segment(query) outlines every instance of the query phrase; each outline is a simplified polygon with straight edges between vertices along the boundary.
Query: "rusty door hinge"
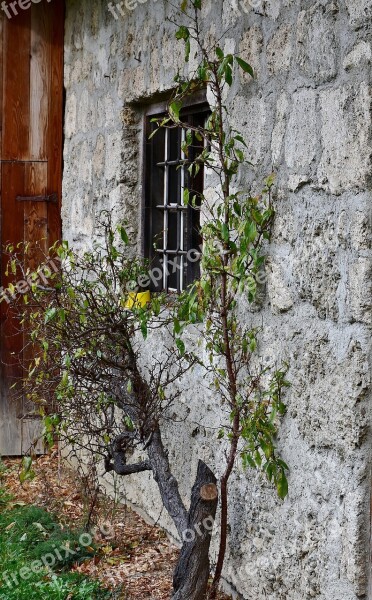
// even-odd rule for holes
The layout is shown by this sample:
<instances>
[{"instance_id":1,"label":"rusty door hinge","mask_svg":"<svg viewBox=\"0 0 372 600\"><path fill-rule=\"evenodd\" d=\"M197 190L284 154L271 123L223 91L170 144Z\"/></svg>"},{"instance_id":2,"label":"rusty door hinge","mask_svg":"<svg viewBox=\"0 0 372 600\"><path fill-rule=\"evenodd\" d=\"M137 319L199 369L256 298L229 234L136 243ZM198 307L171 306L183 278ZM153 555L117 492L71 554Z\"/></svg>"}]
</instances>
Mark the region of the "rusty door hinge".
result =
<instances>
[{"instance_id":1,"label":"rusty door hinge","mask_svg":"<svg viewBox=\"0 0 372 600\"><path fill-rule=\"evenodd\" d=\"M31 196L18 196L16 197L16 201L20 201L39 202L43 202L56 203L58 202L58 198L57 193L53 193L49 195Z\"/></svg>"}]
</instances>

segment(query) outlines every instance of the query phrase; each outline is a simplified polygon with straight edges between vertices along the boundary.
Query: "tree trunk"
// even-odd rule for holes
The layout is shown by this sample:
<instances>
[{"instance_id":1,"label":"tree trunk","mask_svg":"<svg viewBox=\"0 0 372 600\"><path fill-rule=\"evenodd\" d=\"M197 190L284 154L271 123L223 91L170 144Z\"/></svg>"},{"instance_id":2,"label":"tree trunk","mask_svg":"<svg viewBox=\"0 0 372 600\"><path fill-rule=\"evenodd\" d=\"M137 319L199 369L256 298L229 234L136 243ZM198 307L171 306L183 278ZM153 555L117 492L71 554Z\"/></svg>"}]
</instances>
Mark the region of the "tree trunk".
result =
<instances>
[{"instance_id":1,"label":"tree trunk","mask_svg":"<svg viewBox=\"0 0 372 600\"><path fill-rule=\"evenodd\" d=\"M210 600L215 600L222 573L223 566L225 558L227 543L228 517L228 484L235 462L237 453L238 441L238 433L240 418L238 410L234 416L233 427L234 435L231 441L230 451L225 472L221 479L221 496L220 539L220 544L216 568L213 581L208 598Z\"/></svg>"},{"instance_id":2,"label":"tree trunk","mask_svg":"<svg viewBox=\"0 0 372 600\"><path fill-rule=\"evenodd\" d=\"M218 501L218 494L215 475L204 462L199 461L196 479L191 494L190 510L187 512L178 489L178 483L171 470L167 452L163 445L160 428L156 427L152 433L147 444L148 460L135 464L126 465L125 444L128 433L122 434L112 445L110 454L105 461L106 471L115 470L118 474L126 475L147 470L152 470L154 478L157 483L164 506L173 520L183 544L174 575L172 600L205 600L210 571L209 552L211 537Z\"/></svg>"},{"instance_id":3,"label":"tree trunk","mask_svg":"<svg viewBox=\"0 0 372 600\"><path fill-rule=\"evenodd\" d=\"M182 533L183 543L178 563L175 570L173 582L173 593L172 600L205 600L210 571L209 552L212 530L218 502L218 495L215 476L204 462L199 461L197 475L192 491L190 509L188 515L187 529Z\"/></svg>"},{"instance_id":4,"label":"tree trunk","mask_svg":"<svg viewBox=\"0 0 372 600\"><path fill-rule=\"evenodd\" d=\"M163 504L174 523L181 538L183 532L187 527L188 518L186 509L183 503L179 492L177 479L173 476L169 463L168 454L163 445L160 429L157 427L153 432L147 450L149 460L153 473L154 478L158 486Z\"/></svg>"}]
</instances>

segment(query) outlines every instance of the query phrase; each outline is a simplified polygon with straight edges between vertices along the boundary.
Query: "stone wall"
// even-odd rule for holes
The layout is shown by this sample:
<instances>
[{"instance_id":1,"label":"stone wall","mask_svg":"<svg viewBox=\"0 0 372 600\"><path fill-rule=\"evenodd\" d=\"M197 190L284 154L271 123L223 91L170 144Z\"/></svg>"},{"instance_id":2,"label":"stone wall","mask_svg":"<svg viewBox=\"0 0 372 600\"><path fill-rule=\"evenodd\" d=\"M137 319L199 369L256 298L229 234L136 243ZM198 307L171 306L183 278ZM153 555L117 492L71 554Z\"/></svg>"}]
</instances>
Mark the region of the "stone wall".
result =
<instances>
[{"instance_id":1,"label":"stone wall","mask_svg":"<svg viewBox=\"0 0 372 600\"><path fill-rule=\"evenodd\" d=\"M243 305L244 318L263 320L266 329L260 341L261 355L269 363L288 359L292 386L286 397L288 412L280 431L279 446L291 470L289 497L281 503L261 474L237 468L231 484L229 551L224 576L242 598L253 600L352 600L367 598L368 577L371 421L370 369L368 360L371 322L371 238L370 234L371 176L372 5L370 0L253 0L204 0L203 25L207 35L218 36L228 28L224 44L253 65L258 76L254 82L240 72L226 99L234 126L245 134L253 167L241 175L239 186L251 185L259 191L263 177L273 170L277 173L277 215L267 269L268 281L260 312L253 314ZM142 127L140 103L171 87L175 70L182 65L182 46L174 42L174 27L166 18L176 15L170 3L159 0L131 0L125 17L114 18L104 1L67 0L65 71L66 101L63 213L64 235L76 248L90 245L101 208L114 208L118 217L128 219L131 236L140 243L141 169ZM203 374L196 370L187 383L181 381L184 391L176 415L187 420L168 427L166 439L172 463L187 501L198 458L204 458L219 474L223 464L223 447L207 427L218 426L220 417L210 392L202 387ZM171 532L175 531L161 507L156 485L147 474L125 479L124 490L128 500ZM212 194L213 179L206 182Z\"/></svg>"}]
</instances>

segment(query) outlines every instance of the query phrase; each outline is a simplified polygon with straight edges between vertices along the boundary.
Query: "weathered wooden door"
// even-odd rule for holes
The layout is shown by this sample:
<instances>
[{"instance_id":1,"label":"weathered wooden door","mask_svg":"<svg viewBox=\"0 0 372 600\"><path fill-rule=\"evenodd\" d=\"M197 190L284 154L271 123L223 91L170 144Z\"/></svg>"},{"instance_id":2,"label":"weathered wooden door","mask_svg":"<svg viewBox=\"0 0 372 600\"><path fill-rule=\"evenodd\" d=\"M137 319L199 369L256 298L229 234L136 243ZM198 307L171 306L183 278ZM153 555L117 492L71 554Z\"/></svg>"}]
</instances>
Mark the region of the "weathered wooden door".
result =
<instances>
[{"instance_id":1,"label":"weathered wooden door","mask_svg":"<svg viewBox=\"0 0 372 600\"><path fill-rule=\"evenodd\" d=\"M60 237L61 222L60 218L62 154L63 82L64 0L42 0L23 10L14 2L16 13L9 18L3 13L0 19L0 192L1 244L40 241L45 251ZM1 356L0 377L0 455L20 455L28 450L35 436L38 422L22 400L15 401L11 386L22 371L18 360L22 358L23 336L17 323L10 313L7 303L0 303L0 352ZM6 255L1 253L1 287L6 285ZM35 253L35 261L40 259Z\"/></svg>"}]
</instances>

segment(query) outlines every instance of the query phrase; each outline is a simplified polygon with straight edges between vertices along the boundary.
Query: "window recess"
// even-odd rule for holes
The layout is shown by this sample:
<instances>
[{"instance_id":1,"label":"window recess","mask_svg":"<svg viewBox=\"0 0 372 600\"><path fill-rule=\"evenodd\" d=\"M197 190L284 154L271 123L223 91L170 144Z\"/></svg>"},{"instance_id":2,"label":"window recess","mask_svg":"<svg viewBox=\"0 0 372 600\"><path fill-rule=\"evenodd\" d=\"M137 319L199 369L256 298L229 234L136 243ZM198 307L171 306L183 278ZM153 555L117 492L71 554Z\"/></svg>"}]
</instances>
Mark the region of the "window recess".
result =
<instances>
[{"instance_id":1,"label":"window recess","mask_svg":"<svg viewBox=\"0 0 372 600\"><path fill-rule=\"evenodd\" d=\"M202 167L197 176L191 176L188 170L189 165L203 149L203 143L194 139L187 158L181 149L185 138L185 129L176 126L161 129L149 140L150 135L158 126L151 120L165 116L166 104L150 107L146 112L145 121L144 225L144 254L150 260L151 282L151 291L181 292L200 275L200 249L201 245L199 199L203 191L204 173ZM208 107L205 101L185 108L181 113L182 122L194 127L203 126L208 113ZM194 194L197 199L195 207L184 203L185 188L190 191L190 199Z\"/></svg>"}]
</instances>

